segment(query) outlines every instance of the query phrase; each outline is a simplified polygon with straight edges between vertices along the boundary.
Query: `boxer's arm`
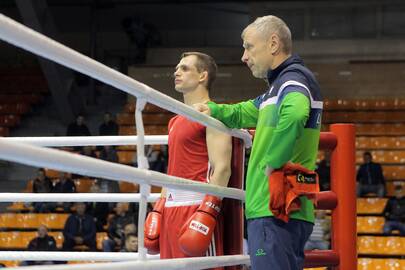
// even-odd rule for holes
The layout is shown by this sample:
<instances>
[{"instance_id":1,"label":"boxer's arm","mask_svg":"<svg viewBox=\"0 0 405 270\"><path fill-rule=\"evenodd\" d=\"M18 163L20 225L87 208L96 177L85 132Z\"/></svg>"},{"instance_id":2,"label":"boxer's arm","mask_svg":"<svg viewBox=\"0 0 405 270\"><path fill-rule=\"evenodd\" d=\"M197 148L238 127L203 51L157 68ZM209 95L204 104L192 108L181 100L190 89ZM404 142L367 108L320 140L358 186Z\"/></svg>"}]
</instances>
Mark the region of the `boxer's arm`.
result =
<instances>
[{"instance_id":1,"label":"boxer's arm","mask_svg":"<svg viewBox=\"0 0 405 270\"><path fill-rule=\"evenodd\" d=\"M224 133L211 128L206 128L206 138L209 160L211 167L212 172L210 176L210 183L213 184L226 187L228 184L229 178L231 174L231 167L232 145L232 138L228 135Z\"/></svg>"}]
</instances>

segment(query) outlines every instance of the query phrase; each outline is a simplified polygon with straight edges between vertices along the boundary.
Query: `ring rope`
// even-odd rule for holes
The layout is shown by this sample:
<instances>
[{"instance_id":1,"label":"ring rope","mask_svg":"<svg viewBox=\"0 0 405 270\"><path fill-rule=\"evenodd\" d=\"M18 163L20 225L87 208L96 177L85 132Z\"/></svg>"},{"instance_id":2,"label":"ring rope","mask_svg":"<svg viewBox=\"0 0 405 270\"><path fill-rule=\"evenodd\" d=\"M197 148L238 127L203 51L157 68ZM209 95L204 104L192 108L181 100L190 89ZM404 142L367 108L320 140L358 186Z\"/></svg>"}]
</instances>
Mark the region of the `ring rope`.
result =
<instances>
[{"instance_id":1,"label":"ring rope","mask_svg":"<svg viewBox=\"0 0 405 270\"><path fill-rule=\"evenodd\" d=\"M114 163L55 149L45 148L26 144L11 142L0 138L0 159L12 161L37 167L42 167L100 178L104 178L119 181L126 181L139 184L147 184L169 188L186 190L204 193L241 200L244 200L245 192L240 189L223 187L168 175L154 171L145 170L121 164Z\"/></svg>"},{"instance_id":2,"label":"ring rope","mask_svg":"<svg viewBox=\"0 0 405 270\"><path fill-rule=\"evenodd\" d=\"M183 269L193 270L206 269L216 267L239 265L250 265L250 260L248 255L229 255L227 256L205 257L182 258L176 259L149 260L145 261L138 260L134 261L117 262L107 263L75 264L61 265L53 265L33 266L29 268L25 267L21 268L7 268L10 269L25 269L48 270L110 270L114 269L125 270L159 270L163 269L168 270L185 270ZM87 261L90 259L83 258L87 253L90 254L90 252L61 252L67 254L64 256L71 256L67 253L75 253L82 261ZM58 256L58 252L25 252L28 253L36 253L37 256L42 255L38 253L52 253L55 257ZM127 253L126 260L131 260L127 258L136 258ZM124 253L115 253L117 258L121 254L126 254ZM50 258L46 260L53 260L54 256ZM19 253L24 256L23 252L14 252ZM31 260L35 260L34 255ZM82 256L78 253L85 254ZM98 253L102 255L106 253ZM28 256L23 258L25 259L29 257ZM92 258L89 255L88 258ZM104 259L101 258L100 261Z\"/></svg>"},{"instance_id":3,"label":"ring rope","mask_svg":"<svg viewBox=\"0 0 405 270\"><path fill-rule=\"evenodd\" d=\"M138 141L138 136L63 136L57 137L3 137L2 140L6 141L15 142L19 142L26 143L39 146L58 147L64 147L62 146L71 147L75 146L112 145L136 145ZM164 144L168 145L168 135L148 135L144 137L144 145Z\"/></svg>"},{"instance_id":4,"label":"ring rope","mask_svg":"<svg viewBox=\"0 0 405 270\"><path fill-rule=\"evenodd\" d=\"M40 193L0 193L0 202L66 202L129 202L141 202L141 195L138 193L72 193L74 194L66 193L46 193L48 194ZM154 202L160 197L160 193L151 193L147 198L147 202Z\"/></svg>"}]
</instances>

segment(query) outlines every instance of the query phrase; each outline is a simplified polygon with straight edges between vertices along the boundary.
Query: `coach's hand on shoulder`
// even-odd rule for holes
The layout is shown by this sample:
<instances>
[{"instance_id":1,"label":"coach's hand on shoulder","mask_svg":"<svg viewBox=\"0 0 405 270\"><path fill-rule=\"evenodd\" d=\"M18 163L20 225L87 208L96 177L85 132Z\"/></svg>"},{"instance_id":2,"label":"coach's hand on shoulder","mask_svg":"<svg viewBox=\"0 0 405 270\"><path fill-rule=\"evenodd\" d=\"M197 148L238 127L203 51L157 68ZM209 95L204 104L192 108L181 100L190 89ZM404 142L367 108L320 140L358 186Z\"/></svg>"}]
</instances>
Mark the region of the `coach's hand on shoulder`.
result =
<instances>
[{"instance_id":1,"label":"coach's hand on shoulder","mask_svg":"<svg viewBox=\"0 0 405 270\"><path fill-rule=\"evenodd\" d=\"M160 251L159 241L162 219L162 215L166 199L163 197L156 202L152 212L149 213L145 221L144 230L144 245L148 250L149 254L158 254Z\"/></svg>"},{"instance_id":2,"label":"coach's hand on shoulder","mask_svg":"<svg viewBox=\"0 0 405 270\"><path fill-rule=\"evenodd\" d=\"M217 222L216 219L220 213L221 209L221 199L215 196L210 195L206 195L203 201L197 210L189 219L183 226L180 231L179 238L179 245L181 250L186 254L190 256L203 256L207 250L211 242L212 236Z\"/></svg>"},{"instance_id":3,"label":"coach's hand on shoulder","mask_svg":"<svg viewBox=\"0 0 405 270\"><path fill-rule=\"evenodd\" d=\"M209 116L211 115L211 111L209 107L206 103L195 103L197 104L193 104L193 108L196 110Z\"/></svg>"}]
</instances>

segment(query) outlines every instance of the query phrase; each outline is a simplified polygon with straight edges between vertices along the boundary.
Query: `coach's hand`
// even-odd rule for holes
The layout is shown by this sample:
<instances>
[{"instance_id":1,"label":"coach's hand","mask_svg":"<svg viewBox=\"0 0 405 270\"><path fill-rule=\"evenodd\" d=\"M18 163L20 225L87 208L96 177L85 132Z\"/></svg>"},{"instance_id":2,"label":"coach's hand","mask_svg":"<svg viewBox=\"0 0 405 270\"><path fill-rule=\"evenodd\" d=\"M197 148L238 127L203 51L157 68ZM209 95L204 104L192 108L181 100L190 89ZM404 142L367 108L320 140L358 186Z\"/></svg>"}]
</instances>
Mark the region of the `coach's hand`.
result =
<instances>
[{"instance_id":1,"label":"coach's hand","mask_svg":"<svg viewBox=\"0 0 405 270\"><path fill-rule=\"evenodd\" d=\"M209 116L211 115L211 111L208 105L204 103L195 103L197 104L193 104L193 108L196 110Z\"/></svg>"}]
</instances>

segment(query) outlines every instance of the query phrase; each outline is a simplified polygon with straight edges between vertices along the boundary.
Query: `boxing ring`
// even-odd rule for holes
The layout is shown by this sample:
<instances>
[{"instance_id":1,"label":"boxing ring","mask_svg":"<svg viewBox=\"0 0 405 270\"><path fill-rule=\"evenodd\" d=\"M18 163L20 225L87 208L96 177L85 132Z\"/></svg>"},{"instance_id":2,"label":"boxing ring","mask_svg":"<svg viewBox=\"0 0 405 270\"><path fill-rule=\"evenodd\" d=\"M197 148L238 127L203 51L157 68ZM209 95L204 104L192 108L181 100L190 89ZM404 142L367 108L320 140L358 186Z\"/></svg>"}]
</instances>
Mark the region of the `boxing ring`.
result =
<instances>
[{"instance_id":1,"label":"boxing ring","mask_svg":"<svg viewBox=\"0 0 405 270\"><path fill-rule=\"evenodd\" d=\"M0 194L0 202L9 202L14 201L29 202L40 201L45 202L60 201L62 196L65 201L86 201L113 202L117 201L139 202L139 211L138 228L143 228L146 214L146 203L156 200L157 194L150 194L151 185L200 192L228 198L230 211L224 211L225 215L229 214L236 220L235 225L229 231L228 240L224 243L229 255L213 257L206 257L159 260L154 256L147 255L144 246L143 229L138 229L138 253L50 252L0 251L0 260L58 260L109 261L104 263L66 265L32 266L38 269L89 269L153 269L203 269L222 266L230 266L234 269L238 269L237 265L249 264L249 257L242 254L242 238L243 228L241 203L245 198L242 190L244 147L251 147L251 139L248 131L228 129L219 121L196 111L182 103L159 92L146 85L139 82L54 41L0 14L0 38L9 43L99 80L137 97L135 116L137 136L79 137L6 138L0 138L0 159L16 162L32 166L42 167L94 177L140 184L140 194L60 194L43 197L43 194L20 194L6 193ZM148 170L148 165L144 150L144 144L167 144L167 136L144 136L142 111L147 101L209 127L222 131L233 136L233 152L231 186L227 188L201 183ZM332 251L306 251L305 267L332 266L336 269L357 269L356 246L356 208L355 185L354 125L335 124L331 126L331 132L321 133L320 148L332 150L331 171L331 191L318 193L318 209L332 209ZM138 168L118 164L44 147L59 146L81 146L84 145L137 145Z\"/></svg>"}]
</instances>

